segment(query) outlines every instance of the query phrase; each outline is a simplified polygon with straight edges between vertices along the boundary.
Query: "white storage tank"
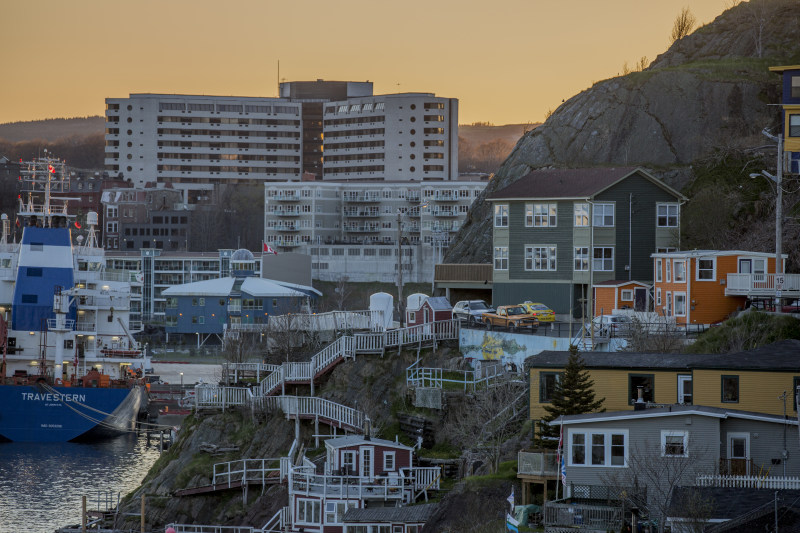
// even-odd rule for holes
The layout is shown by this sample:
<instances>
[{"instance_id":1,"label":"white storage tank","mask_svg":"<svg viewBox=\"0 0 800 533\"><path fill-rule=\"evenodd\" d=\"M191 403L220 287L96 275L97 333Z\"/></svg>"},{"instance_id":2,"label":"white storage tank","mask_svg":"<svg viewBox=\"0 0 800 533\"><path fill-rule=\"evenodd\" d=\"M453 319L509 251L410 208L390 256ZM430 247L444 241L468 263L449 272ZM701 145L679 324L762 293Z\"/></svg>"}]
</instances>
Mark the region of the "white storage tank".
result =
<instances>
[{"instance_id":1,"label":"white storage tank","mask_svg":"<svg viewBox=\"0 0 800 533\"><path fill-rule=\"evenodd\" d=\"M371 294L369 306L370 311L382 311L373 320L372 329L390 329L393 321L393 309L394 307L392 295L384 292Z\"/></svg>"}]
</instances>

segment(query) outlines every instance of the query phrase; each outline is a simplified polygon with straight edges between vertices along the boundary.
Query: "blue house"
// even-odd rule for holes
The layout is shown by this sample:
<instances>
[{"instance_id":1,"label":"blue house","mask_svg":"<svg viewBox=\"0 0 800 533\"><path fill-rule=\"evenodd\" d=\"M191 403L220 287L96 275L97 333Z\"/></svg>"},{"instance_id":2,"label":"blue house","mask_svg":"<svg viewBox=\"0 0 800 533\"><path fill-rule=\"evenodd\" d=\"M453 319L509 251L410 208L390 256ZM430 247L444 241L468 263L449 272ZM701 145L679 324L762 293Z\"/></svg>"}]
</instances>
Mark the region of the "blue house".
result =
<instances>
[{"instance_id":1,"label":"blue house","mask_svg":"<svg viewBox=\"0 0 800 533\"><path fill-rule=\"evenodd\" d=\"M162 292L166 298L165 319L166 334L198 335L198 343L213 335L221 337L227 324L267 324L270 315L306 312L310 311L310 300L322 294L312 287L259 278L255 274L255 260L252 253L247 250L237 250L231 257L231 268L232 276L172 286Z\"/></svg>"}]
</instances>

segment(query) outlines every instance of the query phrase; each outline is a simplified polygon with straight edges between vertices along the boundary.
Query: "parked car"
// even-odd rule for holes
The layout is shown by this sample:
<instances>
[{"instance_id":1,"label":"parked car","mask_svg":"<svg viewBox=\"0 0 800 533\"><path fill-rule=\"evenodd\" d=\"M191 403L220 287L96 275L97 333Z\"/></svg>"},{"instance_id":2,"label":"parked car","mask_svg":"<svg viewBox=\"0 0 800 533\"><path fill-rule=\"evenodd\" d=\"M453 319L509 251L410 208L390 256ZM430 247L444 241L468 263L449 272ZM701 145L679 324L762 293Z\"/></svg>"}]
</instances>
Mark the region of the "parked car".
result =
<instances>
[{"instance_id":1,"label":"parked car","mask_svg":"<svg viewBox=\"0 0 800 533\"><path fill-rule=\"evenodd\" d=\"M484 313L496 311L483 300L466 300L457 302L453 308L452 313L453 319L458 319L466 321L469 325L473 326L482 322L481 318Z\"/></svg>"},{"instance_id":2,"label":"parked car","mask_svg":"<svg viewBox=\"0 0 800 533\"><path fill-rule=\"evenodd\" d=\"M782 313L800 313L800 299L794 299L788 301L782 305Z\"/></svg>"},{"instance_id":3,"label":"parked car","mask_svg":"<svg viewBox=\"0 0 800 533\"><path fill-rule=\"evenodd\" d=\"M529 314L533 315L541 322L555 322L555 312L544 304L526 301L519 305L525 307Z\"/></svg>"},{"instance_id":4,"label":"parked car","mask_svg":"<svg viewBox=\"0 0 800 533\"><path fill-rule=\"evenodd\" d=\"M593 324L595 329L595 333L604 336L623 336L629 334L632 329L632 321L630 317L626 315L604 315L602 316L598 316L593 319Z\"/></svg>"},{"instance_id":5,"label":"parked car","mask_svg":"<svg viewBox=\"0 0 800 533\"><path fill-rule=\"evenodd\" d=\"M483 322L487 329L491 330L495 326L505 327L510 331L514 331L523 328L528 327L533 331L538 330L539 323L538 319L527 312L526 308L520 305L511 305L507 306L499 306L496 312L492 313L486 313L482 315Z\"/></svg>"}]
</instances>

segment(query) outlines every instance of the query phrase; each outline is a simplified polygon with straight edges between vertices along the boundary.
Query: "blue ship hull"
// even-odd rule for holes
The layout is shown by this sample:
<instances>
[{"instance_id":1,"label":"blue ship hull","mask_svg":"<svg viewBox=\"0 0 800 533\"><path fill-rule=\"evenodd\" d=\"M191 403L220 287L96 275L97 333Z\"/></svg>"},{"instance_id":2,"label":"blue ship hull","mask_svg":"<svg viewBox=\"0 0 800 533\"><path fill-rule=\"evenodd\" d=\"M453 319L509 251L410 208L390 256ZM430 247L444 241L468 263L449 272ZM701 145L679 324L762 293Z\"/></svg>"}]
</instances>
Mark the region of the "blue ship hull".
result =
<instances>
[{"instance_id":1,"label":"blue ship hull","mask_svg":"<svg viewBox=\"0 0 800 533\"><path fill-rule=\"evenodd\" d=\"M61 442L90 437L113 435L133 428L141 406L145 400L145 393L141 387L119 388L46 387L38 385L0 385L0 437L8 440L22 442Z\"/></svg>"}]
</instances>

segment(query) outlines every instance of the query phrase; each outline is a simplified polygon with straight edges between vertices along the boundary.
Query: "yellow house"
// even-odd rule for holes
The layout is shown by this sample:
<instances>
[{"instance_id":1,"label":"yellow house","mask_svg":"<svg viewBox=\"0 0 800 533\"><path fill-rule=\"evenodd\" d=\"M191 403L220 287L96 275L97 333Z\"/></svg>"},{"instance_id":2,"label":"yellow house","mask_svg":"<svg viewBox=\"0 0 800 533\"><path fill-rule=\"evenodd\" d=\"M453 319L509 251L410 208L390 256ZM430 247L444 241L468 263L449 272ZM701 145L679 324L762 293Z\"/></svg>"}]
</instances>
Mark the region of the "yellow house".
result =
<instances>
[{"instance_id":1,"label":"yellow house","mask_svg":"<svg viewBox=\"0 0 800 533\"><path fill-rule=\"evenodd\" d=\"M800 384L800 340L785 340L753 350L723 355L715 354L673 354L610 352L588 352L580 354L593 382L597 399L603 398L606 411L618 411L632 409L641 389L643 401L653 404L693 404L783 415L784 403L779 397L785 394L785 412L792 417L797 415L794 392ZM563 373L569 356L568 352L546 351L525 359L530 378L530 418L536 421L546 416L545 406L551 402L557 381Z\"/></svg>"}]
</instances>

